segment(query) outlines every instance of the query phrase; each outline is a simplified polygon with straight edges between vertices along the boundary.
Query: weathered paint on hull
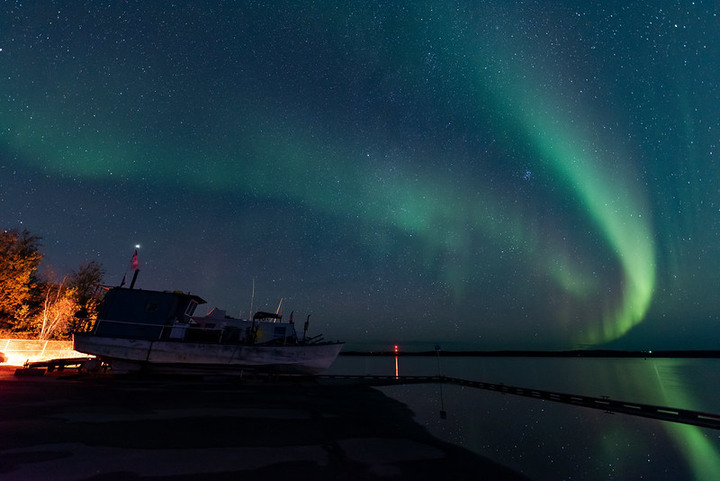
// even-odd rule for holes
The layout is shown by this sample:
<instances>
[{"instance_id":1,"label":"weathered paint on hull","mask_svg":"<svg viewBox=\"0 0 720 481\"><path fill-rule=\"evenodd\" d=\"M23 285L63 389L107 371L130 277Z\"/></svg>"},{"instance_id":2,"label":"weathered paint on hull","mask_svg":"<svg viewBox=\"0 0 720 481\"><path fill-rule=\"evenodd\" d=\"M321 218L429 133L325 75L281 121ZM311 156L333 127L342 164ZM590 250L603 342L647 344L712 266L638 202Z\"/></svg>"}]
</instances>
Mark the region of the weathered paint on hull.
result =
<instances>
[{"instance_id":1,"label":"weathered paint on hull","mask_svg":"<svg viewBox=\"0 0 720 481\"><path fill-rule=\"evenodd\" d=\"M104 337L82 334L74 334L74 347L77 351L97 356L104 359L125 361L137 365L170 367L203 368L235 370L245 368L276 368L284 372L307 374L318 374L331 366L342 347L343 343L325 343L305 345L292 345L276 346L193 343L166 341L157 341Z\"/></svg>"}]
</instances>

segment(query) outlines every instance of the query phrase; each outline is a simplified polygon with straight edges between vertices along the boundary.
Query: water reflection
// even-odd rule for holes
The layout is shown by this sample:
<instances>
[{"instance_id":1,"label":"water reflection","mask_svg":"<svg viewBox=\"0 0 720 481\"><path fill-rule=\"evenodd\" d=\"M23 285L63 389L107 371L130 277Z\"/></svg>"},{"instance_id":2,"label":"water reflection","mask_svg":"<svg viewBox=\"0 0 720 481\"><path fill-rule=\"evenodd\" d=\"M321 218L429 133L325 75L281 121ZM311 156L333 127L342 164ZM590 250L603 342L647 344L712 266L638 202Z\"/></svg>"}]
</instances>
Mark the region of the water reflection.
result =
<instances>
[{"instance_id":1,"label":"water reflection","mask_svg":"<svg viewBox=\"0 0 720 481\"><path fill-rule=\"evenodd\" d=\"M399 373L398 354L398 345L395 345L394 347L395 359L395 379L398 379L399 377Z\"/></svg>"},{"instance_id":2,"label":"water reflection","mask_svg":"<svg viewBox=\"0 0 720 481\"><path fill-rule=\"evenodd\" d=\"M720 447L717 442L718 436L715 436L715 443L708 437L702 429L697 427L670 423L664 423L665 428L673 440L677 449L683 452L697 479L717 479L720 472ZM694 409L694 406L704 406L704 402L698 402L694 387L701 387L705 384L714 382L713 372L705 379L698 379L698 386L688 383L688 375L693 373L695 366L699 365L698 360L676 359L669 363L668 360L652 361L655 377L665 404L672 406L681 406L687 409ZM718 410L716 405L713 409Z\"/></svg>"},{"instance_id":3,"label":"water reflection","mask_svg":"<svg viewBox=\"0 0 720 481\"><path fill-rule=\"evenodd\" d=\"M577 480L610 479L715 480L720 469L720 431L618 414L608 414L601 411L451 385L408 385L382 388L389 395L409 405L416 414L417 420L438 437L462 446L522 472L536 480L572 479ZM711 412L718 411L717 400L720 396L720 385L715 381L720 364L719 360L677 359L549 359L525 358L460 358L444 357L442 361L442 374L460 378L598 397L605 395L619 400ZM341 357L330 373L389 374L393 367L391 358L351 358ZM403 375L433 375L438 371L437 359L403 357ZM447 412L445 420L437 412Z\"/></svg>"}]
</instances>

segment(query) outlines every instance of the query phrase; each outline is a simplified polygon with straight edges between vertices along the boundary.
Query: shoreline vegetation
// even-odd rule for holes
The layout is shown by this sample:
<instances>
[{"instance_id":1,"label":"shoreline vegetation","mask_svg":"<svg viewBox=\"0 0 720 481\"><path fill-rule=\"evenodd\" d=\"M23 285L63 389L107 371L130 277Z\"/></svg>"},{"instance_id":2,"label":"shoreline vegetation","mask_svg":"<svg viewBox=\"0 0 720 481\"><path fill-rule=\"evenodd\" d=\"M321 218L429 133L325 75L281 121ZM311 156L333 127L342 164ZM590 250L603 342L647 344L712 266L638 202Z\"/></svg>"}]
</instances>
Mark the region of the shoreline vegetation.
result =
<instances>
[{"instance_id":1,"label":"shoreline vegetation","mask_svg":"<svg viewBox=\"0 0 720 481\"><path fill-rule=\"evenodd\" d=\"M481 351L457 351L433 350L429 351L341 351L339 356L429 356L456 357L525 357L590 358L720 358L720 350L663 350L641 351L611 350L574 350L552 351L516 350Z\"/></svg>"}]
</instances>

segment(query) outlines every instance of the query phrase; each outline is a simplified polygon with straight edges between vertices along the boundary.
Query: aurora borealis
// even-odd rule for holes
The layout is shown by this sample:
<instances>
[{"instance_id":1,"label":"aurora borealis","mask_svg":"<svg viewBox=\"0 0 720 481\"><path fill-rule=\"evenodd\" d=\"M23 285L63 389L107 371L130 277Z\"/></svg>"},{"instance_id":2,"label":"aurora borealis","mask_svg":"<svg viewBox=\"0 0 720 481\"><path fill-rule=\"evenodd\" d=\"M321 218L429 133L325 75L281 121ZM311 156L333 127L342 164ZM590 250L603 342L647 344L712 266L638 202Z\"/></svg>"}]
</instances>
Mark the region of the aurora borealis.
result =
<instances>
[{"instance_id":1,"label":"aurora borealis","mask_svg":"<svg viewBox=\"0 0 720 481\"><path fill-rule=\"evenodd\" d=\"M43 237L46 262L61 274L92 259L103 263L109 284L121 281L135 244L140 244L140 288L191 290L233 314L248 314L253 279L256 305L312 314L318 330L353 343L413 342L483 349L563 349L587 346L639 349L716 349L720 332L717 260L720 254L720 173L716 161L720 129L720 60L718 7L710 2L471 2L312 2L125 3L7 2L0 7L0 227L27 229Z\"/></svg>"}]
</instances>

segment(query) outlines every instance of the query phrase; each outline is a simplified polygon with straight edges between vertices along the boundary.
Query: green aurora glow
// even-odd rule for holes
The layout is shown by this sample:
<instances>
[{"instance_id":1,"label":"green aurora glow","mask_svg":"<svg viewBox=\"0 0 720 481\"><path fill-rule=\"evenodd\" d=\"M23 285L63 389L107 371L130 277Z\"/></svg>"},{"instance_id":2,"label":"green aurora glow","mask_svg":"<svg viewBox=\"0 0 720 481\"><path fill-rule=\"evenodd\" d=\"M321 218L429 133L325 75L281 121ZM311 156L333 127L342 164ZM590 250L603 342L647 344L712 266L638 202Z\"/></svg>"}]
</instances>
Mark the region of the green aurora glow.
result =
<instances>
[{"instance_id":1,"label":"green aurora glow","mask_svg":"<svg viewBox=\"0 0 720 481\"><path fill-rule=\"evenodd\" d=\"M717 165L720 100L716 8L704 5L562 2L552 4L435 2L342 4L318 1L275 5L222 3L215 9L127 3L91 8L53 2L30 5L6 3L7 14L0 16L0 195L2 228L25 228L44 237L48 261L63 272L94 258L119 280L130 246L142 242L143 287L196 291L232 312L242 312L252 279L268 297L287 295L285 307L318 312L325 331L350 342L438 343L464 349L565 349L581 346L656 349L715 349L720 335L717 259L720 255L720 170ZM670 426L668 434L699 480L720 471L718 451L699 428ZM597 449L614 457L626 430L621 429ZM644 371L617 375L636 386L651 386ZM694 406L692 393L668 399L670 405Z\"/></svg>"},{"instance_id":2,"label":"green aurora glow","mask_svg":"<svg viewBox=\"0 0 720 481\"><path fill-rule=\"evenodd\" d=\"M712 168L712 127L682 82L707 82L709 70L700 62L687 73L668 56L669 89L679 92L677 105L648 88L632 109L622 107L658 68L644 59L652 46L631 48L632 36L610 41L629 14L608 17L591 10L583 17L566 4L548 8L484 4L468 10L422 3L405 6L327 9L321 1L302 13L288 4L278 13L286 24L266 22L260 6L248 7L261 23L215 59L195 54L196 33L212 26L218 39L234 29L232 11L226 25L214 26L215 19L201 14L189 26L183 16L158 19L154 14L108 27L108 42L95 39L93 30L63 31L61 21L28 26L23 32L38 31L24 42L5 38L0 58L7 92L1 135L12 166L44 172L47 179L84 182L93 192L133 187L147 194L144 204L164 206L165 199L223 196L234 199L233 210L290 208L332 237L349 239L370 285L386 264L408 298L385 298L391 317L406 325L401 304L415 305L431 296L441 312L475 311L487 334L514 322L530 335L511 344L566 347L620 340L646 319L679 314L695 293L707 292L708 261L692 269L693 245L707 252L717 226L707 229L688 205L697 205L704 215L715 215L710 189L700 192L686 185L711 185L719 176ZM164 23L170 29L185 25L175 44L144 45L140 30ZM658 115L653 102L679 115L671 139L679 144L680 162L658 147L667 136L659 126L673 117ZM325 245L321 258L343 258L343 247L314 237L307 242ZM209 200L191 207L221 222L225 213ZM670 43L667 51L679 55L696 39L684 33L684 43ZM304 34L294 18L314 17L313 33ZM452 316L456 336L477 323ZM303 225L290 222L287 235L309 238ZM695 52L704 58L712 52L699 36ZM279 33L287 27L304 39L296 44ZM333 59L326 67L308 63L308 58ZM436 327L422 326L423 338L433 338ZM706 317L714 311L709 305L697 314ZM203 40L202 49L209 49L213 36ZM48 81L25 81L31 74ZM688 182L675 182L689 170ZM106 24L106 17L87 20Z\"/></svg>"}]
</instances>

